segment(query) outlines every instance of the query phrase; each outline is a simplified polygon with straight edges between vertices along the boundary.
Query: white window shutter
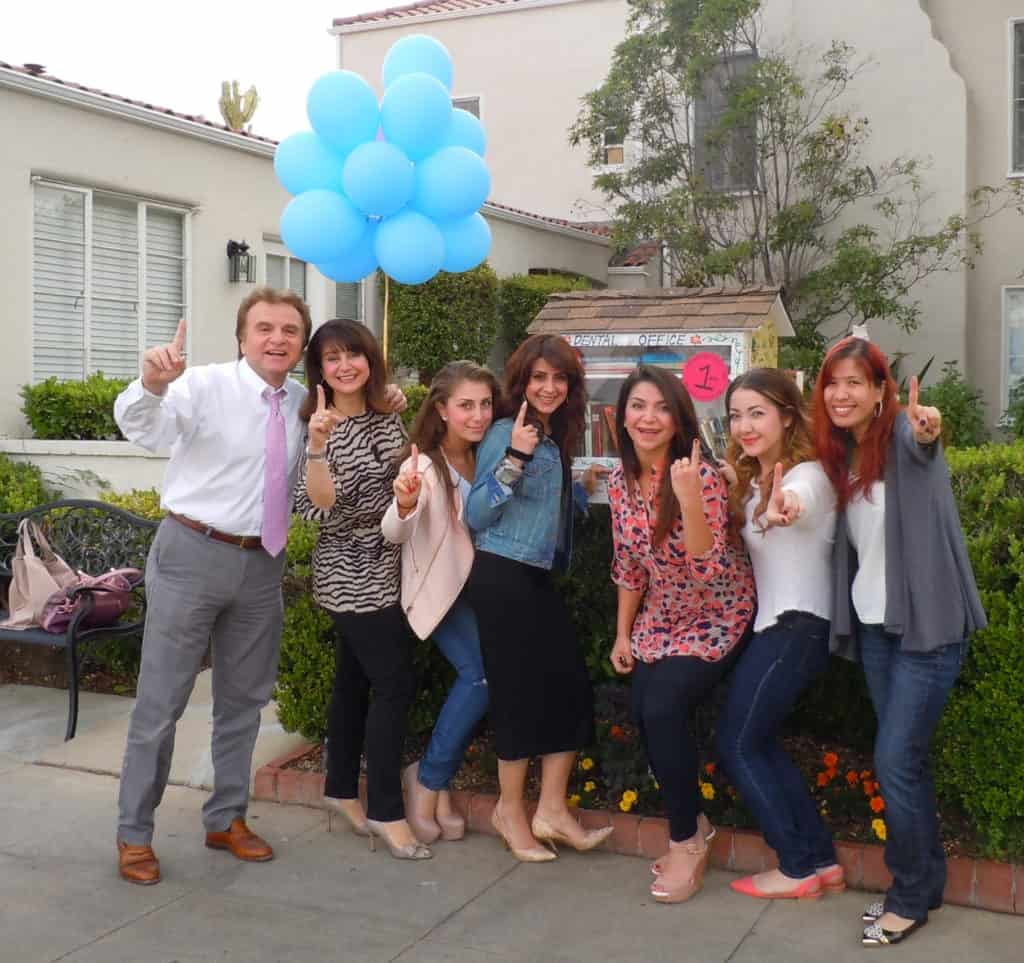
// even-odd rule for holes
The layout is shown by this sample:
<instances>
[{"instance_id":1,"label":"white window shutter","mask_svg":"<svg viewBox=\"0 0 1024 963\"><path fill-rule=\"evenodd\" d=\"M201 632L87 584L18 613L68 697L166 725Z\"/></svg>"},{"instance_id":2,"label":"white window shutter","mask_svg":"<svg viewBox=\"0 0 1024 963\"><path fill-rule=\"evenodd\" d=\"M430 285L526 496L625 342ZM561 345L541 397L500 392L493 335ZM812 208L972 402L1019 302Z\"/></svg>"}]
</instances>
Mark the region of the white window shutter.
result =
<instances>
[{"instance_id":1,"label":"white window shutter","mask_svg":"<svg viewBox=\"0 0 1024 963\"><path fill-rule=\"evenodd\" d=\"M85 194L42 185L36 185L34 197L33 264L33 380L39 382L51 377L66 380L81 379L84 373L85 265Z\"/></svg>"},{"instance_id":2,"label":"white window shutter","mask_svg":"<svg viewBox=\"0 0 1024 963\"><path fill-rule=\"evenodd\" d=\"M185 278L186 274L184 218L182 214L147 205L145 213L145 242L146 246L145 275L145 348L168 343L173 339L180 319L185 316L186 306Z\"/></svg>"},{"instance_id":3,"label":"white window shutter","mask_svg":"<svg viewBox=\"0 0 1024 963\"><path fill-rule=\"evenodd\" d=\"M133 201L94 193L93 203L91 315L89 321L89 373L101 372L109 378L132 378L137 375L139 364L139 321L140 313L138 204Z\"/></svg>"},{"instance_id":4,"label":"white window shutter","mask_svg":"<svg viewBox=\"0 0 1024 963\"><path fill-rule=\"evenodd\" d=\"M362 320L362 281L352 283L336 283L335 288L336 293L335 304L335 317L356 320Z\"/></svg>"}]
</instances>

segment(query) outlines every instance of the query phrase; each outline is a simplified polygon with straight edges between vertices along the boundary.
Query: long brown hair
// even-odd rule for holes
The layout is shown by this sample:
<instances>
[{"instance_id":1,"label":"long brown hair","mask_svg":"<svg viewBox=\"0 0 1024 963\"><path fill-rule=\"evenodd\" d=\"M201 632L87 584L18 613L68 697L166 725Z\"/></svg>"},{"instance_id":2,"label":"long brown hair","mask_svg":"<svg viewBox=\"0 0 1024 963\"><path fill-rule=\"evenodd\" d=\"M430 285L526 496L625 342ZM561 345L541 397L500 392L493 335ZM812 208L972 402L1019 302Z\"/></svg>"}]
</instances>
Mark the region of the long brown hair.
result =
<instances>
[{"instance_id":1,"label":"long brown hair","mask_svg":"<svg viewBox=\"0 0 1024 963\"><path fill-rule=\"evenodd\" d=\"M892 377L887 357L877 346L861 338L847 337L836 344L827 354L820 370L812 395L814 435L818 458L836 490L838 504L842 508L859 492L867 497L874 483L883 478L896 416L900 408L897 385ZM862 440L857 444L850 432L834 425L829 416L824 395L825 389L831 382L836 364L845 359L851 359L860 367L870 383L883 389L881 406ZM859 455L857 477L851 481L849 474L849 454L852 447L857 447Z\"/></svg>"},{"instance_id":2,"label":"long brown hair","mask_svg":"<svg viewBox=\"0 0 1024 963\"><path fill-rule=\"evenodd\" d=\"M500 389L496 376L488 369L468 360L461 360L447 364L437 372L431 382L428 394L422 402L411 429L409 441L399 457L400 464L410 456L412 445L416 445L420 453L428 455L445 489L450 513L454 517L456 513L455 494L457 485L451 477L441 446L448 429L438 410L439 405L445 405L456 392L460 384L468 381L487 385L491 389L492 401L495 407L499 399Z\"/></svg>"},{"instance_id":3,"label":"long brown hair","mask_svg":"<svg viewBox=\"0 0 1024 963\"><path fill-rule=\"evenodd\" d=\"M629 396L635 386L641 383L650 383L660 392L672 418L674 428L665 465L661 471L657 499L657 520L653 537L653 546L660 546L680 516L681 508L672 488L669 468L674 460L691 456L693 443L699 436L699 424L694 406L680 379L669 371L655 366L639 365L626 379L620 391L616 407L616 431L627 488L631 493L640 486L641 465L631 438L625 427L625 418ZM710 465L715 465L712 453L706 449L702 441L702 458Z\"/></svg>"},{"instance_id":4,"label":"long brown hair","mask_svg":"<svg viewBox=\"0 0 1024 963\"><path fill-rule=\"evenodd\" d=\"M752 368L732 381L725 396L725 405L728 416L733 395L737 390L747 390L755 392L776 409L784 426L780 461L785 473L798 464L815 459L815 453L810 424L804 407L802 395L794 380L783 372L773 368ZM746 522L745 507L751 496L751 484L763 473L757 457L747 456L731 433L726 457L736 471L737 483L730 488L729 499L730 524L737 534ZM772 491L769 474L767 483L761 483L760 499L753 516L757 519L766 509ZM790 423L785 425L788 416Z\"/></svg>"},{"instance_id":5,"label":"long brown hair","mask_svg":"<svg viewBox=\"0 0 1024 963\"><path fill-rule=\"evenodd\" d=\"M550 436L559 447L564 468L568 471L578 441L584 429L587 398L582 364L578 355L565 339L556 335L537 334L527 338L507 360L504 370L504 393L498 409L499 417L516 417L523 402L535 362L541 359L568 377L568 392L566 400L549 418ZM539 419L532 406L528 406L527 419L536 423Z\"/></svg>"},{"instance_id":6,"label":"long brown hair","mask_svg":"<svg viewBox=\"0 0 1024 963\"><path fill-rule=\"evenodd\" d=\"M333 390L323 377L322 357L326 349L335 346L349 353L363 355L367 360L369 367L369 377L363 389L367 409L386 414L391 410L386 398L387 369L379 343L366 326L359 322L349 319L332 319L320 326L311 338L306 352L305 367L309 391L300 411L300 417L307 422L317 406L317 385L323 386L327 406L333 405Z\"/></svg>"}]
</instances>

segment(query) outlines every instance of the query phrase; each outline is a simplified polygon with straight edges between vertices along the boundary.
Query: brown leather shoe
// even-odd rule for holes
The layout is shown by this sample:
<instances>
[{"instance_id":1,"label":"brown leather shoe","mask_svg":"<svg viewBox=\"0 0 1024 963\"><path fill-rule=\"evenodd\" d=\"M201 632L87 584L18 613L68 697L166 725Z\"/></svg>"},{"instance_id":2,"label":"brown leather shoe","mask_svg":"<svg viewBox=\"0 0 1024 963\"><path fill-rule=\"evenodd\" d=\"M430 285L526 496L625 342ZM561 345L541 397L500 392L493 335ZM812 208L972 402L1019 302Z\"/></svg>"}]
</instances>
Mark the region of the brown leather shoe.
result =
<instances>
[{"instance_id":1,"label":"brown leather shoe","mask_svg":"<svg viewBox=\"0 0 1024 963\"><path fill-rule=\"evenodd\" d=\"M140 885L150 885L158 883L161 879L159 863L150 845L140 846L131 845L122 841L117 841L119 873L124 880Z\"/></svg>"},{"instance_id":2,"label":"brown leather shoe","mask_svg":"<svg viewBox=\"0 0 1024 963\"><path fill-rule=\"evenodd\" d=\"M221 832L207 832L205 845L210 848L229 850L237 859L248 861L267 861L273 859L273 849L262 838L250 831L243 818L233 820L228 830Z\"/></svg>"}]
</instances>

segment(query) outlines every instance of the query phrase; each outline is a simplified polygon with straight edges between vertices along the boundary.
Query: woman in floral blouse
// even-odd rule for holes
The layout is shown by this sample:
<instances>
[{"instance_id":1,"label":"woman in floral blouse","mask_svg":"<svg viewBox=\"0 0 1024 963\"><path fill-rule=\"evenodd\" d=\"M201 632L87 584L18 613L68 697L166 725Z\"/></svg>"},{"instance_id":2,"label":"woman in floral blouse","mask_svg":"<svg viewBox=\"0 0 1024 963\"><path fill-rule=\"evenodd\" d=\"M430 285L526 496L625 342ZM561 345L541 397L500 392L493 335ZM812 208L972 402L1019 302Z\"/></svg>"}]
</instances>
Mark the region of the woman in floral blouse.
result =
<instances>
[{"instance_id":1,"label":"woman in floral blouse","mask_svg":"<svg viewBox=\"0 0 1024 963\"><path fill-rule=\"evenodd\" d=\"M634 713L654 773L665 800L670 826L670 848L655 865L658 874L650 890L656 901L670 903L687 901L701 887L714 831L703 814L697 782L698 750L692 729L693 710L727 670L754 617L755 593L750 563L742 546L728 535L728 499L726 485L712 464L702 460L696 412L679 379L663 369L641 365L625 382L617 403L616 428L623 461L609 482L614 544L612 578L618 587L617 637L611 653L612 666L620 674L632 673Z\"/></svg>"}]
</instances>

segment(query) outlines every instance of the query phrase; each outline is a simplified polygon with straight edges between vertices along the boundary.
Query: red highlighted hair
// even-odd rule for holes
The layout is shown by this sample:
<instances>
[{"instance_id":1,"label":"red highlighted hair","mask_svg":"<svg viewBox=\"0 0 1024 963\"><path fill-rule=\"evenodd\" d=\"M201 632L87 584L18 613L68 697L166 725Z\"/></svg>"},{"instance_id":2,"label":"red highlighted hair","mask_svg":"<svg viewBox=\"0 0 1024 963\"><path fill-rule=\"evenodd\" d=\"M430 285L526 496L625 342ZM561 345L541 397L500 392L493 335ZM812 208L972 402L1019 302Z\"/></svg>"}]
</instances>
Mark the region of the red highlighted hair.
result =
<instances>
[{"instance_id":1,"label":"red highlighted hair","mask_svg":"<svg viewBox=\"0 0 1024 963\"><path fill-rule=\"evenodd\" d=\"M812 416L815 446L822 466L835 488L839 506L843 507L858 493L868 494L873 484L883 478L889 445L896 416L899 410L898 387L891 374L887 357L877 346L861 338L847 337L833 346L824 359L812 395ZM836 427L830 419L825 399L825 389L832 382L834 369L839 362L848 359L856 363L870 383L883 389L881 407L859 444L848 430ZM850 455L854 447L858 448L858 472L856 478L850 478Z\"/></svg>"}]
</instances>

